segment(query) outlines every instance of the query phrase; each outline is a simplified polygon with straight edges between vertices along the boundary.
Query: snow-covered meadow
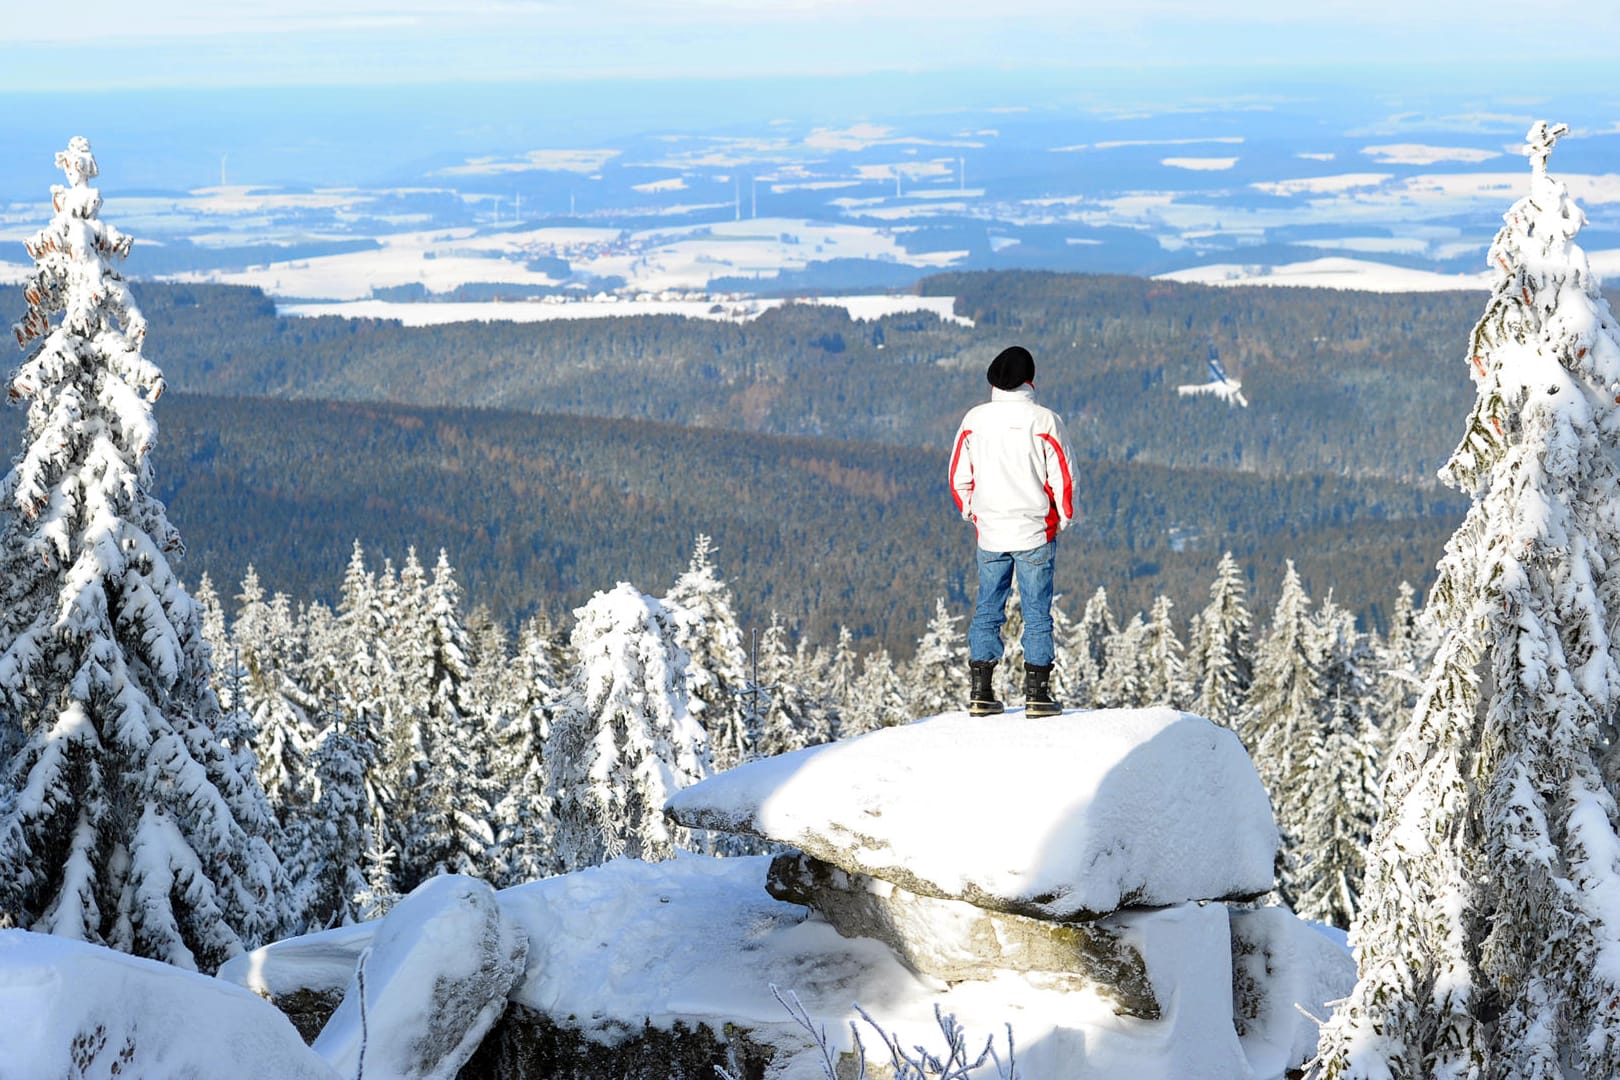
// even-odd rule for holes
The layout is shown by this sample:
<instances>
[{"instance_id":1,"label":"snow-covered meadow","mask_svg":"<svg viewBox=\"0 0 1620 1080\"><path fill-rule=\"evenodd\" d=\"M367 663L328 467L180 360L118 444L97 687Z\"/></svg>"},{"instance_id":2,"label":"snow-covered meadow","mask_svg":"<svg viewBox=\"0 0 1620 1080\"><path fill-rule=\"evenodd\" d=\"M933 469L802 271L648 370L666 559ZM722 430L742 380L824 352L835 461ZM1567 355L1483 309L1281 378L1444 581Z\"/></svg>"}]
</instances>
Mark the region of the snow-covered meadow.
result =
<instances>
[{"instance_id":1,"label":"snow-covered meadow","mask_svg":"<svg viewBox=\"0 0 1620 1080\"><path fill-rule=\"evenodd\" d=\"M700 299L683 298L680 294L664 297L603 295L592 297L544 299L502 302L406 302L363 300L329 303L291 303L278 305L278 313L291 317L331 316L396 320L407 327L462 322L538 322L565 319L586 319L649 315L674 315L687 318L745 322L788 303L837 307L846 310L852 319L869 321L907 312L928 312L944 320L970 326L972 321L954 313L954 297L897 295L829 296L789 300L732 295Z\"/></svg>"}]
</instances>

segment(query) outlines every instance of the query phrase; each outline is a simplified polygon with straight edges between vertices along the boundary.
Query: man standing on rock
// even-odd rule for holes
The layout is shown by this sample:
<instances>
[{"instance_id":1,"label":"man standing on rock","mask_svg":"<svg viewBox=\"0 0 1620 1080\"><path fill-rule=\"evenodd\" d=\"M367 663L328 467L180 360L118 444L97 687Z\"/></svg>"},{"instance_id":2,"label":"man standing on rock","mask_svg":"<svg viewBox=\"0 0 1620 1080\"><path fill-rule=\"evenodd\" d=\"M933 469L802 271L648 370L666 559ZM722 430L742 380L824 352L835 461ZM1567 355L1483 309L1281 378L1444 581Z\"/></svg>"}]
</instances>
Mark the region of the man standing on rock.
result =
<instances>
[{"instance_id":1,"label":"man standing on rock","mask_svg":"<svg viewBox=\"0 0 1620 1080\"><path fill-rule=\"evenodd\" d=\"M994 668L1004 653L1001 633L1012 577L1016 572L1024 623L1025 691L1026 711L1029 716L1054 716L1062 710L1050 691L1053 656L1051 605L1056 536L1074 521L1073 458L1062 419L1034 401L1034 361L1028 349L1013 345L997 355L986 373L992 388L990 401L970 409L959 427L950 461L950 482L958 511L977 526L978 604L969 631L971 679L969 713L978 716L1000 713L1005 708L994 692Z\"/></svg>"}]
</instances>

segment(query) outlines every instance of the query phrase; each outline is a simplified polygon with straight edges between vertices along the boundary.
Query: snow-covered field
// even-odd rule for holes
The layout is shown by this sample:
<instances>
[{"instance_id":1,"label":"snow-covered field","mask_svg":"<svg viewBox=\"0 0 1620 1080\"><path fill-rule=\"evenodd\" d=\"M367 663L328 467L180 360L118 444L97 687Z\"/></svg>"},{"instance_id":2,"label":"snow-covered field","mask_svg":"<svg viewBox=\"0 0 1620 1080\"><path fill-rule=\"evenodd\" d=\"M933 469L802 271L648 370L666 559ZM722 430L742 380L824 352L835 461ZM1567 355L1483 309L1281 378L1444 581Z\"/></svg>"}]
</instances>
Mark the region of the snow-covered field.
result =
<instances>
[{"instance_id":1,"label":"snow-covered field","mask_svg":"<svg viewBox=\"0 0 1620 1080\"><path fill-rule=\"evenodd\" d=\"M1426 292L1468 289L1486 291L1490 288L1488 274L1450 275L1343 257L1329 257L1276 266L1228 264L1209 265L1158 275L1159 279L1213 285L1265 285L1327 288L1381 292Z\"/></svg>"},{"instance_id":2,"label":"snow-covered field","mask_svg":"<svg viewBox=\"0 0 1620 1080\"><path fill-rule=\"evenodd\" d=\"M410 232L378 237L378 249L269 263L240 270L190 272L175 279L258 286L271 295L304 299L355 300L371 298L374 289L418 285L438 294L466 285L484 283L524 286L555 286L563 283L551 270L530 268L534 259L565 260L572 275L580 279L622 279L621 293L706 289L713 278L757 278L761 288L769 288L775 275L833 259L870 260L927 270L950 267L967 253L962 251L907 252L893 229L868 225L783 218L762 218L702 225L683 225L629 232L608 228L545 228L495 233L463 228Z\"/></svg>"},{"instance_id":3,"label":"snow-covered field","mask_svg":"<svg viewBox=\"0 0 1620 1080\"><path fill-rule=\"evenodd\" d=\"M423 326L462 322L539 322L566 319L608 318L641 315L677 315L692 318L744 322L787 303L842 307L856 320L873 320L894 314L923 311L962 325L972 325L971 320L954 313L954 297L881 295L818 297L792 300L751 298L706 299L649 299L606 296L563 301L414 303L367 300L332 303L292 303L278 306L278 314L291 317L333 316L398 320L405 326Z\"/></svg>"}]
</instances>

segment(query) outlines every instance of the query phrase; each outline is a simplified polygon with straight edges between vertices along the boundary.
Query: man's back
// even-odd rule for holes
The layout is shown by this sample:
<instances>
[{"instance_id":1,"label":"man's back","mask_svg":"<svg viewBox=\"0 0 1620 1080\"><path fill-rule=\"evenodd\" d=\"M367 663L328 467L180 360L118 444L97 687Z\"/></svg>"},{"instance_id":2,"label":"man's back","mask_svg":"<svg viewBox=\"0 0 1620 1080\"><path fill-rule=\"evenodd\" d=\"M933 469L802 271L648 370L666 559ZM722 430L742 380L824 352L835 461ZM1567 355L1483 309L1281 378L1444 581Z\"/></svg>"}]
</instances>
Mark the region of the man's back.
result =
<instances>
[{"instance_id":1,"label":"man's back","mask_svg":"<svg viewBox=\"0 0 1620 1080\"><path fill-rule=\"evenodd\" d=\"M1072 456L1062 422L1051 410L1035 402L1033 387L1027 384L1011 390L992 388L990 401L971 408L958 430L951 466L951 483L959 510L977 525L979 546L985 550L1008 551L1027 550L1053 539L1073 518Z\"/></svg>"}]
</instances>

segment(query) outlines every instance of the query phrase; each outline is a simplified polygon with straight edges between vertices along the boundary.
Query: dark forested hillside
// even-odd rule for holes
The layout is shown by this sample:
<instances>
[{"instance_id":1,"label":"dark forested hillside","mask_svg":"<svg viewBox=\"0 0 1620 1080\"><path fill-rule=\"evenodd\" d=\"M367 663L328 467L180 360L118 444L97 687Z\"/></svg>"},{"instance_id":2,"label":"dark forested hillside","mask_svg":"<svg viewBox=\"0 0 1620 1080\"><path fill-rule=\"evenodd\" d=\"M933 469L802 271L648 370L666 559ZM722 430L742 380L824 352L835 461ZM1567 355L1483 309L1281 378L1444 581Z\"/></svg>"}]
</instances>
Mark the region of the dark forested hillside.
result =
<instances>
[{"instance_id":1,"label":"dark forested hillside","mask_svg":"<svg viewBox=\"0 0 1620 1080\"><path fill-rule=\"evenodd\" d=\"M959 414L984 394L983 367L1001 346L1019 340L1036 352L1041 397L1068 418L1078 448L1092 458L1260 472L1382 475L1429 485L1452 444L1471 392L1462 353L1483 298L1474 293L1380 295L1326 290L1208 288L1131 278L1037 273L982 273L936 276L923 289L955 297L971 328L917 313L858 323L836 308L794 305L741 325L658 316L526 324L465 324L420 328L364 320L276 318L273 304L255 289L139 284L137 292L152 325L148 351L179 391L485 407L650 419L751 431L939 447L947 443ZM1181 397L1177 385L1204 382L1212 351L1242 383L1252 407L1234 410L1214 399Z\"/></svg>"},{"instance_id":2,"label":"dark forested hillside","mask_svg":"<svg viewBox=\"0 0 1620 1080\"><path fill-rule=\"evenodd\" d=\"M665 317L409 328L366 320L284 319L258 290L202 285L136 285L151 328L147 350L177 390L160 405L159 481L191 548L187 573L209 572L228 590L253 561L269 585L301 597L332 594L352 540L397 558L407 545L448 548L474 598L506 616L573 605L622 578L656 592L681 568L695 532L711 533L748 619L760 624L774 608L823 638L840 623L904 650L938 594L965 602L968 530L951 518L940 456L962 411L984 396L983 366L1006 342L1023 341L1038 355L1040 396L1065 416L1086 464L1083 528L1066 544L1059 588L1082 597L1101 584L1131 607L1164 590L1189 614L1226 547L1246 563L1264 605L1288 557L1296 559L1311 591L1377 617L1400 578L1425 581L1462 505L1432 480L1458 432L1470 393L1461 353L1482 298L1471 293L1384 296L1323 290L1203 288L1128 278L1038 273L977 273L932 277L923 291L953 296L971 328L917 313L858 323L836 308L793 305L740 325ZM1177 395L1178 384L1203 382L1213 354L1243 383L1251 408ZM0 289L0 310L22 310L17 290ZM19 416L4 417L11 447Z\"/></svg>"},{"instance_id":3,"label":"dark forested hillside","mask_svg":"<svg viewBox=\"0 0 1620 1080\"><path fill-rule=\"evenodd\" d=\"M686 428L669 424L510 412L169 394L155 409L162 429L154 456L159 491L189 547L181 571L193 582L206 570L227 596L252 562L269 589L333 600L353 540L398 562L411 544L429 558L442 545L462 575L470 599L509 619L537 608L570 608L621 579L660 593L684 567L696 532L715 537L718 564L734 586L745 625L763 625L775 609L823 642L842 624L907 654L938 595L966 608L972 532L951 511L940 455L933 450ZM1201 604L1221 550L1230 547L1249 568L1261 606L1275 594L1285 558L1297 559L1311 591L1377 616L1401 578L1423 581L1460 514L1461 503L1411 485L1322 474L1284 477L1098 461L1082 480L1082 524L1064 540L1057 583L1074 610L1100 584L1132 610L1166 591L1185 615ZM19 447L20 413L3 415L5 445Z\"/></svg>"}]
</instances>

